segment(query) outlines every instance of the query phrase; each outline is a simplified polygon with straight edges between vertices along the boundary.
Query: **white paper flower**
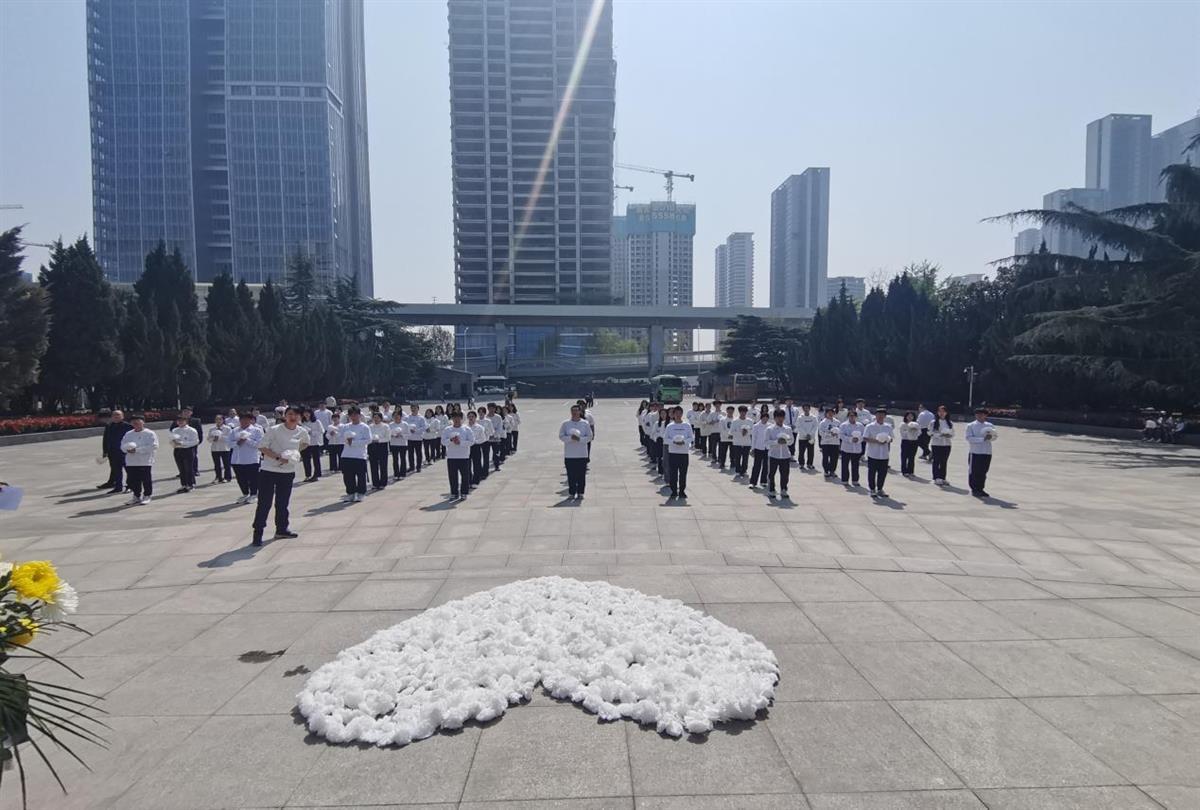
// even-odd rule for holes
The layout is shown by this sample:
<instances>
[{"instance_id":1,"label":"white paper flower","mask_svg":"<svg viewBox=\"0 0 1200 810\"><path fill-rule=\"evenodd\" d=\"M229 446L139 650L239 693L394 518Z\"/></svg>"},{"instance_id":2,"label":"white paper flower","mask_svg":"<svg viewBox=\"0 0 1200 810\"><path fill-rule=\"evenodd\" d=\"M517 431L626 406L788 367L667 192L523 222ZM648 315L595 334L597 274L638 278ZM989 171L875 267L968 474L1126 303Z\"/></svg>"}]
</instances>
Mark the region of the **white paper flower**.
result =
<instances>
[{"instance_id":1,"label":"white paper flower","mask_svg":"<svg viewBox=\"0 0 1200 810\"><path fill-rule=\"evenodd\" d=\"M299 461L301 457L300 453L295 450L289 449L284 451L280 454L281 458L286 461L293 462Z\"/></svg>"},{"instance_id":2,"label":"white paper flower","mask_svg":"<svg viewBox=\"0 0 1200 810\"><path fill-rule=\"evenodd\" d=\"M78 595L74 588L63 580L55 591L52 602L46 602L41 612L47 621L63 621L68 616L75 613L78 609L79 601Z\"/></svg>"},{"instance_id":3,"label":"white paper flower","mask_svg":"<svg viewBox=\"0 0 1200 810\"><path fill-rule=\"evenodd\" d=\"M685 443L685 437L681 435L678 435L673 438L673 443L677 445L681 445Z\"/></svg>"},{"instance_id":4,"label":"white paper flower","mask_svg":"<svg viewBox=\"0 0 1200 810\"><path fill-rule=\"evenodd\" d=\"M128 452L136 451L138 445L133 442L128 442L123 445L123 449Z\"/></svg>"},{"instance_id":5,"label":"white paper flower","mask_svg":"<svg viewBox=\"0 0 1200 810\"><path fill-rule=\"evenodd\" d=\"M581 437L581 431L577 429L573 429L570 433L571 437L577 439Z\"/></svg>"},{"instance_id":6,"label":"white paper flower","mask_svg":"<svg viewBox=\"0 0 1200 810\"><path fill-rule=\"evenodd\" d=\"M886 434L878 434L875 438L878 443L882 444L886 444L891 441L891 437Z\"/></svg>"}]
</instances>

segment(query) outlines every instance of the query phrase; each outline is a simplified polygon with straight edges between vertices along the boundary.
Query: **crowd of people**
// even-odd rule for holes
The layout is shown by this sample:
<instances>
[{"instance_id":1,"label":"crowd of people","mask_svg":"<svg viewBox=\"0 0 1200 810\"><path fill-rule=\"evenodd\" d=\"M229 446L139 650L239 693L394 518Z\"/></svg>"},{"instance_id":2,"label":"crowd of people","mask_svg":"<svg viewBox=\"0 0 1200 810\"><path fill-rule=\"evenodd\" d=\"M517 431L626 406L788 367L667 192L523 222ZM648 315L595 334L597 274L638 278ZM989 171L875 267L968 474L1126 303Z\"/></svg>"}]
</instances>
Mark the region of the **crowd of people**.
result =
<instances>
[{"instance_id":1,"label":"crowd of people","mask_svg":"<svg viewBox=\"0 0 1200 810\"><path fill-rule=\"evenodd\" d=\"M944 405L931 412L923 405L904 413L899 425L886 408L867 409L864 399L849 407L841 400L817 410L808 402L797 407L792 399L756 406L694 401L686 414L683 406L641 401L637 415L639 440L649 463L670 489L670 498L686 499L689 462L693 453L720 470L731 469L734 481L747 483L755 491L765 486L768 498L787 498L792 467L813 472L818 451L824 479L839 480L847 487L859 487L862 461L865 456L867 485L871 498L889 499L884 486L891 468L892 446L899 440L900 475L914 479L917 456L930 463L933 484L948 487L948 463L955 435L955 424ZM989 497L985 487L997 431L984 408L978 408L962 433L967 444L968 482L972 496Z\"/></svg>"},{"instance_id":2,"label":"crowd of people","mask_svg":"<svg viewBox=\"0 0 1200 810\"><path fill-rule=\"evenodd\" d=\"M1186 426L1185 422L1175 416L1164 411L1160 413L1146 413L1143 427L1143 439L1147 441L1157 441L1164 444L1178 442L1178 434L1183 432Z\"/></svg>"},{"instance_id":3,"label":"crowd of people","mask_svg":"<svg viewBox=\"0 0 1200 810\"><path fill-rule=\"evenodd\" d=\"M179 495L193 491L200 468L200 448L206 444L211 455L214 485L236 480L240 494L237 504L256 504L251 543L261 546L268 518L274 510L275 539L298 536L290 528L289 504L292 490L302 469L304 484L319 481L326 471L340 473L345 490L344 503L358 503L366 497L369 478L371 491L380 491L442 459L446 462L452 501L460 501L518 450L521 419L514 401L475 408L449 403L423 409L413 402L408 413L390 403L341 405L331 396L315 408L280 403L272 421L256 407L217 415L207 431L190 408L182 408L168 434L179 482ZM144 415L135 413L126 420L122 410L113 410L103 433L101 461L109 463L109 479L97 487L115 494L129 491L131 507L148 504L153 497L153 469L159 448L158 435L146 426Z\"/></svg>"}]
</instances>

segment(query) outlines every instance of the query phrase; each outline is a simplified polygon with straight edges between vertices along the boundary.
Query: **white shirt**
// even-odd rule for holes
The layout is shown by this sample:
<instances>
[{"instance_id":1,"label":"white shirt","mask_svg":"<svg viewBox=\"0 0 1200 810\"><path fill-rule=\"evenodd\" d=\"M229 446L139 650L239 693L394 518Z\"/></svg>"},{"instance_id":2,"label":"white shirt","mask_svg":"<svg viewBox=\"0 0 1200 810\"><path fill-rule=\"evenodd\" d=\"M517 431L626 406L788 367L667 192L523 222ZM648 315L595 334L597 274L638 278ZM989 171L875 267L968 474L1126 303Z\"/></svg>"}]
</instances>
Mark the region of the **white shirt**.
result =
<instances>
[{"instance_id":1,"label":"white shirt","mask_svg":"<svg viewBox=\"0 0 1200 810\"><path fill-rule=\"evenodd\" d=\"M751 446L753 450L767 450L766 439L766 431L772 426L772 422L766 422L760 421L755 423L751 430Z\"/></svg>"},{"instance_id":2,"label":"white shirt","mask_svg":"<svg viewBox=\"0 0 1200 810\"><path fill-rule=\"evenodd\" d=\"M692 447L694 440L694 432L692 426L685 422L676 423L671 421L663 430L663 438L669 452L675 454L687 454Z\"/></svg>"},{"instance_id":3,"label":"white shirt","mask_svg":"<svg viewBox=\"0 0 1200 810\"><path fill-rule=\"evenodd\" d=\"M825 446L836 446L840 444L839 432L840 426L840 422L835 418L823 418L818 425L818 430L819 444Z\"/></svg>"},{"instance_id":4,"label":"white shirt","mask_svg":"<svg viewBox=\"0 0 1200 810\"><path fill-rule=\"evenodd\" d=\"M817 416L811 413L807 415L801 413L796 415L794 429L797 435L798 440L803 441L813 441L816 437L819 421Z\"/></svg>"},{"instance_id":5,"label":"white shirt","mask_svg":"<svg viewBox=\"0 0 1200 810\"><path fill-rule=\"evenodd\" d=\"M873 421L864 428L864 438L867 457L875 459L889 459L894 427L888 423L880 424Z\"/></svg>"},{"instance_id":6,"label":"white shirt","mask_svg":"<svg viewBox=\"0 0 1200 810\"><path fill-rule=\"evenodd\" d=\"M720 435L720 442L725 443L733 442L733 424L737 418L726 415L721 418L719 423Z\"/></svg>"},{"instance_id":7,"label":"white shirt","mask_svg":"<svg viewBox=\"0 0 1200 810\"><path fill-rule=\"evenodd\" d=\"M857 419L859 423L864 425L874 421L872 412L864 408L856 410Z\"/></svg>"},{"instance_id":8,"label":"white shirt","mask_svg":"<svg viewBox=\"0 0 1200 810\"><path fill-rule=\"evenodd\" d=\"M264 432L269 428L270 424L266 416L260 413L255 417L255 421L258 426L263 429Z\"/></svg>"},{"instance_id":9,"label":"white shirt","mask_svg":"<svg viewBox=\"0 0 1200 810\"><path fill-rule=\"evenodd\" d=\"M230 450L229 439L231 434L231 430L229 426L224 424L220 426L214 425L209 430L207 435L211 450L211 452L225 452Z\"/></svg>"},{"instance_id":10,"label":"white shirt","mask_svg":"<svg viewBox=\"0 0 1200 810\"><path fill-rule=\"evenodd\" d=\"M518 432L521 423L521 419L518 413L515 412L510 415L512 425L511 432Z\"/></svg>"},{"instance_id":11,"label":"white shirt","mask_svg":"<svg viewBox=\"0 0 1200 810\"><path fill-rule=\"evenodd\" d=\"M733 445L738 446L750 447L752 444L752 439L751 432L754 425L753 421L747 418L738 418L733 420L730 425Z\"/></svg>"},{"instance_id":12,"label":"white shirt","mask_svg":"<svg viewBox=\"0 0 1200 810\"><path fill-rule=\"evenodd\" d=\"M156 434L151 430L144 428L140 431L134 430L127 431L122 438L121 443L122 450L126 452L125 459L126 466L152 466L155 459L155 454L159 444ZM128 452L132 445L134 452Z\"/></svg>"},{"instance_id":13,"label":"white shirt","mask_svg":"<svg viewBox=\"0 0 1200 810\"><path fill-rule=\"evenodd\" d=\"M283 474L296 473L299 467L301 450L309 444L310 433L301 424L291 430L283 421L269 428L260 444L260 448L270 449L278 455L288 454L288 458L263 458L261 467L264 471Z\"/></svg>"},{"instance_id":14,"label":"white shirt","mask_svg":"<svg viewBox=\"0 0 1200 810\"><path fill-rule=\"evenodd\" d=\"M842 453L859 454L863 451L862 440L864 427L862 423L856 422L852 423L848 420L839 425L840 445L840 449Z\"/></svg>"},{"instance_id":15,"label":"white shirt","mask_svg":"<svg viewBox=\"0 0 1200 810\"><path fill-rule=\"evenodd\" d=\"M924 430L929 429L935 418L934 414L926 409L922 409L917 416L917 422L919 429Z\"/></svg>"},{"instance_id":16,"label":"white shirt","mask_svg":"<svg viewBox=\"0 0 1200 810\"><path fill-rule=\"evenodd\" d=\"M319 447L323 446L325 434L325 426L320 420L315 420L304 424L310 435L309 446Z\"/></svg>"},{"instance_id":17,"label":"white shirt","mask_svg":"<svg viewBox=\"0 0 1200 810\"><path fill-rule=\"evenodd\" d=\"M411 414L402 420L409 426L409 441L418 441L423 438L426 427L426 421L424 417L419 414Z\"/></svg>"},{"instance_id":18,"label":"white shirt","mask_svg":"<svg viewBox=\"0 0 1200 810\"><path fill-rule=\"evenodd\" d=\"M492 440L498 442L502 440L505 436L504 421L502 417L499 413L493 413L487 417L491 423L493 428L493 435Z\"/></svg>"},{"instance_id":19,"label":"white shirt","mask_svg":"<svg viewBox=\"0 0 1200 810\"><path fill-rule=\"evenodd\" d=\"M795 442L795 437L790 427L785 424L779 425L772 423L765 432L765 438L769 457L777 459L791 459L791 454L790 446Z\"/></svg>"},{"instance_id":20,"label":"white shirt","mask_svg":"<svg viewBox=\"0 0 1200 810\"><path fill-rule=\"evenodd\" d=\"M369 425L369 429L371 436L371 443L382 443L387 444L390 440L390 425L382 422L378 423L373 422Z\"/></svg>"},{"instance_id":21,"label":"white shirt","mask_svg":"<svg viewBox=\"0 0 1200 810\"><path fill-rule=\"evenodd\" d=\"M905 422L900 425L898 429L902 440L907 441L914 441L918 439L922 429L919 423L915 422Z\"/></svg>"},{"instance_id":22,"label":"white shirt","mask_svg":"<svg viewBox=\"0 0 1200 810\"><path fill-rule=\"evenodd\" d=\"M341 426L340 437L344 447L341 458L360 459L367 459L367 447L372 438L371 429L367 424L360 422L356 424L352 422Z\"/></svg>"},{"instance_id":23,"label":"white shirt","mask_svg":"<svg viewBox=\"0 0 1200 810\"><path fill-rule=\"evenodd\" d=\"M484 424L477 421L476 423L472 425L468 424L467 427L471 429L473 433L473 444L479 444L487 441L487 433Z\"/></svg>"},{"instance_id":24,"label":"white shirt","mask_svg":"<svg viewBox=\"0 0 1200 810\"><path fill-rule=\"evenodd\" d=\"M954 431L953 424L945 420L939 420L936 425L931 423L930 428L930 442L931 446L938 446L951 447Z\"/></svg>"},{"instance_id":25,"label":"white shirt","mask_svg":"<svg viewBox=\"0 0 1200 810\"><path fill-rule=\"evenodd\" d=\"M563 422L559 431L559 437L564 445L564 458L587 458L588 453L587 446L591 438L591 427L583 418L577 420L569 419Z\"/></svg>"},{"instance_id":26,"label":"white shirt","mask_svg":"<svg viewBox=\"0 0 1200 810\"><path fill-rule=\"evenodd\" d=\"M332 417L332 411L324 406L313 411L314 418L321 424L323 430L327 430L331 423Z\"/></svg>"},{"instance_id":27,"label":"white shirt","mask_svg":"<svg viewBox=\"0 0 1200 810\"><path fill-rule=\"evenodd\" d=\"M325 432L329 445L341 446L343 442L341 431L345 423L331 423Z\"/></svg>"},{"instance_id":28,"label":"white shirt","mask_svg":"<svg viewBox=\"0 0 1200 810\"><path fill-rule=\"evenodd\" d=\"M389 429L390 443L392 447L407 447L408 442L409 426L401 422L393 422L388 425Z\"/></svg>"},{"instance_id":29,"label":"white shirt","mask_svg":"<svg viewBox=\"0 0 1200 810\"><path fill-rule=\"evenodd\" d=\"M471 427L464 425L457 427L452 425L443 429L441 435L441 443L446 449L446 458L451 459L466 459L470 457L470 449L475 437L474 432ZM458 438L458 443L453 442L454 438Z\"/></svg>"},{"instance_id":30,"label":"white shirt","mask_svg":"<svg viewBox=\"0 0 1200 810\"><path fill-rule=\"evenodd\" d=\"M977 420L968 424L964 432L964 436L969 446L968 453L992 455L992 444L997 430L992 423L986 421L981 423Z\"/></svg>"},{"instance_id":31,"label":"white shirt","mask_svg":"<svg viewBox=\"0 0 1200 810\"><path fill-rule=\"evenodd\" d=\"M200 443L200 439L195 429L188 425L172 427L169 432L172 438L172 447L185 449L195 447Z\"/></svg>"},{"instance_id":32,"label":"white shirt","mask_svg":"<svg viewBox=\"0 0 1200 810\"><path fill-rule=\"evenodd\" d=\"M257 423L252 423L243 429L240 425L231 432L229 441L231 449L231 464L238 465L252 465L260 463L259 446L265 434L262 428Z\"/></svg>"}]
</instances>

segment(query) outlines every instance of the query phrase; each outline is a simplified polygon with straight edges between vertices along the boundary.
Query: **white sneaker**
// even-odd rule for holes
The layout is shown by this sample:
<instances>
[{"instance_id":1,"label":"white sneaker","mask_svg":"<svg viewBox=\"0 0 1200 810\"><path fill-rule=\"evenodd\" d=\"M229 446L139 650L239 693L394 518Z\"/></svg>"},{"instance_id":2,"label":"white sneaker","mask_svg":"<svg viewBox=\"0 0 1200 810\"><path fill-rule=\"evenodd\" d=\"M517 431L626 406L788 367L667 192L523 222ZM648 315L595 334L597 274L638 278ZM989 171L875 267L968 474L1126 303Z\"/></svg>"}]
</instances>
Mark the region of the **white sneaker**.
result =
<instances>
[{"instance_id":1,"label":"white sneaker","mask_svg":"<svg viewBox=\"0 0 1200 810\"><path fill-rule=\"evenodd\" d=\"M257 501L257 495L249 495L248 498L247 503L256 503Z\"/></svg>"},{"instance_id":2,"label":"white sneaker","mask_svg":"<svg viewBox=\"0 0 1200 810\"><path fill-rule=\"evenodd\" d=\"M249 495L243 495L236 499L236 503L242 505L246 505L249 501Z\"/></svg>"},{"instance_id":3,"label":"white sneaker","mask_svg":"<svg viewBox=\"0 0 1200 810\"><path fill-rule=\"evenodd\" d=\"M790 498L789 494L787 490L781 490L781 497L784 498Z\"/></svg>"},{"instance_id":4,"label":"white sneaker","mask_svg":"<svg viewBox=\"0 0 1200 810\"><path fill-rule=\"evenodd\" d=\"M130 500L126 502L126 505L139 505L143 502L139 496L133 496Z\"/></svg>"},{"instance_id":5,"label":"white sneaker","mask_svg":"<svg viewBox=\"0 0 1200 810\"><path fill-rule=\"evenodd\" d=\"M139 502L141 505L147 504L151 501L152 497L151 495L143 495Z\"/></svg>"},{"instance_id":6,"label":"white sneaker","mask_svg":"<svg viewBox=\"0 0 1200 810\"><path fill-rule=\"evenodd\" d=\"M351 503L355 501L355 497L354 494L347 494L340 499L342 502Z\"/></svg>"},{"instance_id":7,"label":"white sneaker","mask_svg":"<svg viewBox=\"0 0 1200 810\"><path fill-rule=\"evenodd\" d=\"M364 499L364 495L361 493L354 493L354 502L362 502Z\"/></svg>"}]
</instances>

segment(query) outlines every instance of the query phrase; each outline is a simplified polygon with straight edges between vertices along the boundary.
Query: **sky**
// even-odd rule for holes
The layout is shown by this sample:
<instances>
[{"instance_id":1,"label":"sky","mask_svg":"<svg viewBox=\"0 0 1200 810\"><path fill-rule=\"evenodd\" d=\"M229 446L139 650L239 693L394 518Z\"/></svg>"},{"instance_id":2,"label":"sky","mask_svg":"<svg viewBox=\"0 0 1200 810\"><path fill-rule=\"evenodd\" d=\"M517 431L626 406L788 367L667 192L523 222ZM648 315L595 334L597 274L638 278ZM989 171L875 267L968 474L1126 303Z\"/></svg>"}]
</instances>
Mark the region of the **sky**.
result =
<instances>
[{"instance_id":1,"label":"sky","mask_svg":"<svg viewBox=\"0 0 1200 810\"><path fill-rule=\"evenodd\" d=\"M733 231L755 232L755 304L766 306L771 192L789 175L814 165L831 168L829 275L884 277L922 259L940 264L946 276L989 271L989 262L1011 254L1013 228L979 220L1012 210L1039 206L1044 192L1083 184L1085 124L1108 113L1151 114L1156 132L1198 114L1200 104L1200 2L789 2L785 0L614 0L614 42L617 65L617 160L693 173L697 181L677 183L676 200L697 204L694 297L698 306L713 303L713 249ZM375 286L377 296L402 301L453 301L453 272L446 3L442 0L366 0L366 53ZM23 204L23 210L0 210L0 229L27 222L26 241L43 242L91 232L91 195L83 0L0 0L0 204ZM659 177L618 170L617 181L636 190L620 193L619 205L664 198ZM46 252L31 247L28 270L35 270Z\"/></svg>"}]
</instances>

